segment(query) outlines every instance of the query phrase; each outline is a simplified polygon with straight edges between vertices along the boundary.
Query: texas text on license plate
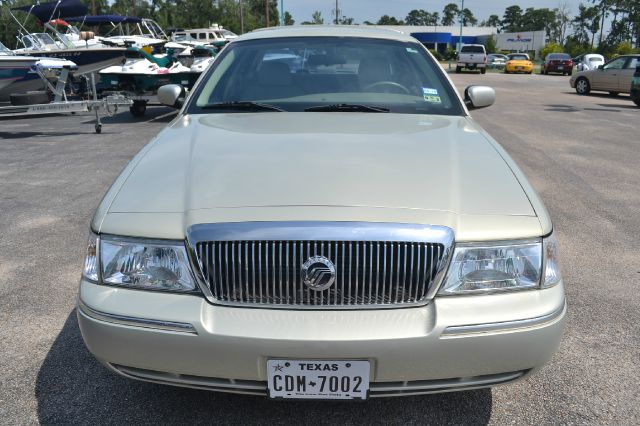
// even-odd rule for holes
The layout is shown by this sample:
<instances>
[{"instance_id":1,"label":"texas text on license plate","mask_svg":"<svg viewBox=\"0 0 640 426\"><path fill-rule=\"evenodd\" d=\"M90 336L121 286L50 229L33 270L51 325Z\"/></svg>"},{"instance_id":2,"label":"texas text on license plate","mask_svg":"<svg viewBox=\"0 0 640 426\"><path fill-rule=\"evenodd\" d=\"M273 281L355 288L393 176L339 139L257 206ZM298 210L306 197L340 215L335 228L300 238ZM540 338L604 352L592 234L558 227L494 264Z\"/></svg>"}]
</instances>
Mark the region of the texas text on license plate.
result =
<instances>
[{"instance_id":1,"label":"texas text on license plate","mask_svg":"<svg viewBox=\"0 0 640 426\"><path fill-rule=\"evenodd\" d=\"M353 360L332 361L328 360L284 360L272 359L267 361L269 394L270 398L301 399L366 399L368 395L370 366L369 361Z\"/></svg>"}]
</instances>

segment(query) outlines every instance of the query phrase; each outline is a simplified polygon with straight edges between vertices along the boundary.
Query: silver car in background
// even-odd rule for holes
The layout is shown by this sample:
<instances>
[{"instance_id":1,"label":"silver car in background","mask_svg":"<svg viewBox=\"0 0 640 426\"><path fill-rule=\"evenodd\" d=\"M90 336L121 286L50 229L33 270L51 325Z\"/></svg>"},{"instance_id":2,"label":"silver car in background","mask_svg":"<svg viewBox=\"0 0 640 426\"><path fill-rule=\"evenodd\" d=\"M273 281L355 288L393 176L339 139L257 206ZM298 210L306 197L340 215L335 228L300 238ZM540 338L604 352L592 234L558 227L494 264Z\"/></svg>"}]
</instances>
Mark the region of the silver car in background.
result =
<instances>
[{"instance_id":1,"label":"silver car in background","mask_svg":"<svg viewBox=\"0 0 640 426\"><path fill-rule=\"evenodd\" d=\"M595 69L579 72L573 75L570 79L570 86L575 89L578 94L583 95L587 95L592 91L604 91L614 96L623 93L629 93L633 76L640 59L640 54L635 54L631 55L623 55L615 58Z\"/></svg>"},{"instance_id":2,"label":"silver car in background","mask_svg":"<svg viewBox=\"0 0 640 426\"><path fill-rule=\"evenodd\" d=\"M126 377L165 384L286 399L356 399L465 390L502 384L524 378L549 361L558 348L564 328L566 304L553 225L543 203L508 153L472 119L468 110L490 106L496 99L492 88L470 85L461 98L442 68L425 47L407 33L374 28L307 26L254 31L228 43L185 101L181 86L163 86L157 95L162 103L182 108L176 118L134 158L106 194L93 218L78 298L78 319L86 347L108 368Z\"/></svg>"}]
</instances>

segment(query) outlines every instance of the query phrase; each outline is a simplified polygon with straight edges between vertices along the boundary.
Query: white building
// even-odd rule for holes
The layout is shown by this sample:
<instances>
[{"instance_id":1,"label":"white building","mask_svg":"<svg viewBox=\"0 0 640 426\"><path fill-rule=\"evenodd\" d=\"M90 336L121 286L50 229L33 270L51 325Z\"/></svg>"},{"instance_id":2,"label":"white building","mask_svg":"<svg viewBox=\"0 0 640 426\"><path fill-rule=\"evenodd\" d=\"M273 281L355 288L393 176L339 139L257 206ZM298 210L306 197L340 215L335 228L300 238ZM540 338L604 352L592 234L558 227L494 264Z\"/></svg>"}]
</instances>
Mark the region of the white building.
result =
<instances>
[{"instance_id":1,"label":"white building","mask_svg":"<svg viewBox=\"0 0 640 426\"><path fill-rule=\"evenodd\" d=\"M515 52L534 51L536 56L539 56L540 49L546 44L546 36L544 30L540 31L513 33L506 33L498 34L496 27L462 27L462 44L484 44L489 37L494 36L498 50L504 51ZM438 52L443 53L449 48L456 48L458 44L460 36L460 26L437 26L381 26L379 27L392 29L410 34L428 48L437 50Z\"/></svg>"}]
</instances>

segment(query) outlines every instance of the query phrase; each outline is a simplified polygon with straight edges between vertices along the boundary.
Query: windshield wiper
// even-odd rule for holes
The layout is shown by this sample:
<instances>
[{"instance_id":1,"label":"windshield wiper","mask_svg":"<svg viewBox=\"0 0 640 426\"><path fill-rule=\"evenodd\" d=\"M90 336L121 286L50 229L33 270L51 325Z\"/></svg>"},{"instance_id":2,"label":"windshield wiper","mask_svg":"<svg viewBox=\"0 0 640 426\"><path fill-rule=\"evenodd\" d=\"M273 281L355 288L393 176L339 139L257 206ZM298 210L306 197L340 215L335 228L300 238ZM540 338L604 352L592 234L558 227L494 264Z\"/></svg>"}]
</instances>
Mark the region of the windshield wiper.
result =
<instances>
[{"instance_id":1,"label":"windshield wiper","mask_svg":"<svg viewBox=\"0 0 640 426\"><path fill-rule=\"evenodd\" d=\"M266 111L283 112L286 111L276 106L271 105L257 102L247 101L233 101L231 102L225 102L213 103L202 106L203 109L221 109L226 110L249 111Z\"/></svg>"},{"instance_id":2,"label":"windshield wiper","mask_svg":"<svg viewBox=\"0 0 640 426\"><path fill-rule=\"evenodd\" d=\"M351 104L341 103L343 104L323 105L315 106L307 108L303 111L308 112L365 112L382 113L386 113L390 111L388 108L358 104Z\"/></svg>"}]
</instances>

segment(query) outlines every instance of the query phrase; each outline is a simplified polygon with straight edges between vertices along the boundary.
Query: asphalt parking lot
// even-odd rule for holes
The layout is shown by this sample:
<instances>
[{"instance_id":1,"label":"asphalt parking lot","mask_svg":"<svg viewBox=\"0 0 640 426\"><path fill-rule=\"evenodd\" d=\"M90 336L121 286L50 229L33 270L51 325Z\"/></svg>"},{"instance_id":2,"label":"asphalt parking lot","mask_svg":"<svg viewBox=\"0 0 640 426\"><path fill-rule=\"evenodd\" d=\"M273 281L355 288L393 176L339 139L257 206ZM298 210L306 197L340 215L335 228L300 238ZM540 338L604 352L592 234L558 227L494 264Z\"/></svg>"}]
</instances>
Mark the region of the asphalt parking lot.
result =
<instances>
[{"instance_id":1,"label":"asphalt parking lot","mask_svg":"<svg viewBox=\"0 0 640 426\"><path fill-rule=\"evenodd\" d=\"M640 424L640 213L640 144L639 129L640 110L628 98L599 95L579 98L569 87L567 76L453 74L452 78L460 89L471 83L495 86L498 98L495 106L472 114L507 150L520 165L549 208L559 237L569 307L567 327L561 348L549 365L527 380L491 390L369 401L365 403L275 403L262 398L220 394L130 381L114 375L97 363L84 347L76 322L75 299L90 218L102 195L130 158L174 116L170 109L159 107L150 108L143 120L133 118L126 112L104 121L103 134L95 135L90 117L52 117L0 121L0 422L4 424L179 424L202 423L249 424L285 423L296 424L425 424Z\"/></svg>"}]
</instances>

